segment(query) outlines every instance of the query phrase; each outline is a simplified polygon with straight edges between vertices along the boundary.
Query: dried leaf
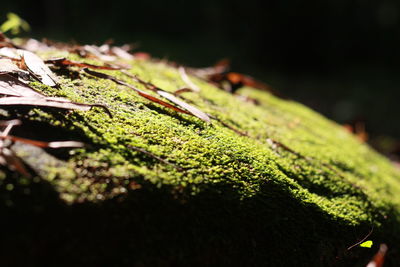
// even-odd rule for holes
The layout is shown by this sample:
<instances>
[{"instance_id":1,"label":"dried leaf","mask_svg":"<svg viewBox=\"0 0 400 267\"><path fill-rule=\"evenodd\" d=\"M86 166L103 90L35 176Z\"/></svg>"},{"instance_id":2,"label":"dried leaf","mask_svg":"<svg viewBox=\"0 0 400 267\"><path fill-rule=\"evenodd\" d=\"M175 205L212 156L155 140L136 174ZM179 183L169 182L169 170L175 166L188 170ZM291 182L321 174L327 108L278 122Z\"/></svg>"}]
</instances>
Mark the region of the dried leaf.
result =
<instances>
[{"instance_id":1,"label":"dried leaf","mask_svg":"<svg viewBox=\"0 0 400 267\"><path fill-rule=\"evenodd\" d=\"M218 73L208 76L207 78L210 82L215 83L220 87L234 94L239 88L246 86L261 90L267 91L277 96L283 97L281 94L272 88L268 85L262 82L257 80L250 76L235 72L228 72L226 73ZM224 83L228 83L229 85L228 87L224 87Z\"/></svg>"},{"instance_id":2,"label":"dried leaf","mask_svg":"<svg viewBox=\"0 0 400 267\"><path fill-rule=\"evenodd\" d=\"M386 254L388 249L388 246L385 244L381 244L379 249L378 251L373 258L368 264L366 267L383 267L385 259Z\"/></svg>"},{"instance_id":3,"label":"dried leaf","mask_svg":"<svg viewBox=\"0 0 400 267\"><path fill-rule=\"evenodd\" d=\"M13 119L15 120L0 121L0 126L18 125L21 125L21 121L17 119Z\"/></svg>"},{"instance_id":4,"label":"dried leaf","mask_svg":"<svg viewBox=\"0 0 400 267\"><path fill-rule=\"evenodd\" d=\"M117 57L104 54L105 51L109 49L107 44L107 47L103 46L104 47L100 47L93 45L86 45L82 47L87 52L104 61L115 61Z\"/></svg>"},{"instance_id":5,"label":"dried leaf","mask_svg":"<svg viewBox=\"0 0 400 267\"><path fill-rule=\"evenodd\" d=\"M129 73L125 72L123 72L138 82L144 85L146 88L155 92L159 95L165 98L183 108L189 112L191 114L196 117L200 118L200 119L209 123L211 121L208 115L197 108L189 104L178 98L172 94L161 89L149 82L146 82L142 80L136 76L134 76Z\"/></svg>"},{"instance_id":6,"label":"dried leaf","mask_svg":"<svg viewBox=\"0 0 400 267\"><path fill-rule=\"evenodd\" d=\"M362 142L366 142L368 139L368 134L366 131L365 122L361 120L354 120L354 121L348 124L344 124L343 126L348 132L352 133Z\"/></svg>"},{"instance_id":7,"label":"dried leaf","mask_svg":"<svg viewBox=\"0 0 400 267\"><path fill-rule=\"evenodd\" d=\"M137 60L147 60L151 59L151 55L149 53L143 52L137 52L133 54L134 58Z\"/></svg>"},{"instance_id":8,"label":"dried leaf","mask_svg":"<svg viewBox=\"0 0 400 267\"><path fill-rule=\"evenodd\" d=\"M228 71L230 63L229 59L223 59L219 61L214 65L215 66L204 68L196 68L198 69L193 68L187 69L191 74L195 76L203 79L208 80L208 77L214 75L224 73Z\"/></svg>"},{"instance_id":9,"label":"dried leaf","mask_svg":"<svg viewBox=\"0 0 400 267\"><path fill-rule=\"evenodd\" d=\"M42 59L33 53L25 50L18 50L27 68L32 74L34 76L40 81L44 84L52 87L57 86L57 78L53 72L47 67Z\"/></svg>"},{"instance_id":10,"label":"dried leaf","mask_svg":"<svg viewBox=\"0 0 400 267\"><path fill-rule=\"evenodd\" d=\"M20 48L17 46L8 38L1 32L0 33L0 47L7 47Z\"/></svg>"},{"instance_id":11,"label":"dried leaf","mask_svg":"<svg viewBox=\"0 0 400 267\"><path fill-rule=\"evenodd\" d=\"M18 52L18 49L11 47L3 47L1 48L0 49L0 56L13 59L20 60L20 56Z\"/></svg>"},{"instance_id":12,"label":"dried leaf","mask_svg":"<svg viewBox=\"0 0 400 267\"><path fill-rule=\"evenodd\" d=\"M160 99L150 95L138 89L136 90L138 93L138 94L147 99L171 109L172 109L178 112L186 114L191 114L191 113L185 110L179 108L164 101ZM130 88L132 88L131 86Z\"/></svg>"},{"instance_id":13,"label":"dried leaf","mask_svg":"<svg viewBox=\"0 0 400 267\"><path fill-rule=\"evenodd\" d=\"M33 52L43 52L53 50L54 48L45 43L32 38L31 38L27 40L26 41L22 46L23 49Z\"/></svg>"},{"instance_id":14,"label":"dried leaf","mask_svg":"<svg viewBox=\"0 0 400 267\"><path fill-rule=\"evenodd\" d=\"M195 116L206 122L210 123L211 121L208 115L202 111L195 107L183 101L172 94L171 94L168 92L160 90L158 90L157 93L167 99L185 109Z\"/></svg>"},{"instance_id":15,"label":"dried leaf","mask_svg":"<svg viewBox=\"0 0 400 267\"><path fill-rule=\"evenodd\" d=\"M118 57L126 60L133 60L135 57L125 50L119 47L112 47L110 51Z\"/></svg>"},{"instance_id":16,"label":"dried leaf","mask_svg":"<svg viewBox=\"0 0 400 267\"><path fill-rule=\"evenodd\" d=\"M95 76L99 78L108 79L118 84L123 85L132 89L138 93L141 96L153 102L157 103L166 107L174 110L178 112L187 114L191 114L191 113L187 111L174 106L162 100L150 95L143 91L127 83L117 79L114 77L103 73L92 71L86 68L85 67L84 71L89 74Z\"/></svg>"},{"instance_id":17,"label":"dried leaf","mask_svg":"<svg viewBox=\"0 0 400 267\"><path fill-rule=\"evenodd\" d=\"M188 76L187 75L184 67L180 66L179 68L179 72L181 76L181 78L186 84L189 88L196 92L200 92L200 88L192 82Z\"/></svg>"},{"instance_id":18,"label":"dried leaf","mask_svg":"<svg viewBox=\"0 0 400 267\"><path fill-rule=\"evenodd\" d=\"M21 174L27 177L31 177L31 175L27 170L22 162L10 149L6 148L2 148L1 150L1 154L0 157L5 161L1 162L1 163L9 168L10 170L19 172Z\"/></svg>"},{"instance_id":19,"label":"dried leaf","mask_svg":"<svg viewBox=\"0 0 400 267\"><path fill-rule=\"evenodd\" d=\"M21 69L9 59L4 58L0 58L0 74L13 73L20 73L25 75L28 74L27 72Z\"/></svg>"},{"instance_id":20,"label":"dried leaf","mask_svg":"<svg viewBox=\"0 0 400 267\"><path fill-rule=\"evenodd\" d=\"M0 135L3 136L7 136L10 132L14 126L22 124L21 123L21 121L16 119L14 120L12 120L0 122L0 125L6 125L6 128L2 131Z\"/></svg>"},{"instance_id":21,"label":"dried leaf","mask_svg":"<svg viewBox=\"0 0 400 267\"><path fill-rule=\"evenodd\" d=\"M34 140L13 136L8 135L6 136L0 136L0 139L5 140L9 140L15 142L19 142L32 145L43 148L62 148L71 147L69 148L78 147L82 147L85 145L81 142L73 141L59 141L47 142Z\"/></svg>"},{"instance_id":22,"label":"dried leaf","mask_svg":"<svg viewBox=\"0 0 400 267\"><path fill-rule=\"evenodd\" d=\"M7 75L0 75L0 94L13 96L26 97L44 97L44 95L35 90L26 84L25 84L14 77L6 74Z\"/></svg>"},{"instance_id":23,"label":"dried leaf","mask_svg":"<svg viewBox=\"0 0 400 267\"><path fill-rule=\"evenodd\" d=\"M189 88L183 88L176 90L173 94L176 96L178 96L184 93L189 92L193 92L193 90Z\"/></svg>"},{"instance_id":24,"label":"dried leaf","mask_svg":"<svg viewBox=\"0 0 400 267\"><path fill-rule=\"evenodd\" d=\"M57 58L55 59L50 59L45 61L45 63L48 63L56 65L67 66L73 66L83 68L99 69L108 70L117 70L121 69L119 67L103 66L99 66L91 64L69 60L65 58Z\"/></svg>"},{"instance_id":25,"label":"dried leaf","mask_svg":"<svg viewBox=\"0 0 400 267\"><path fill-rule=\"evenodd\" d=\"M33 97L4 97L0 99L0 106L13 106L18 105L27 106L31 106L38 107L36 106L49 107L58 108L62 109L75 110L87 111L94 107L100 107L104 109L108 114L111 118L111 115L109 111L105 106L96 104L85 104L70 102L69 100L57 98Z\"/></svg>"}]
</instances>

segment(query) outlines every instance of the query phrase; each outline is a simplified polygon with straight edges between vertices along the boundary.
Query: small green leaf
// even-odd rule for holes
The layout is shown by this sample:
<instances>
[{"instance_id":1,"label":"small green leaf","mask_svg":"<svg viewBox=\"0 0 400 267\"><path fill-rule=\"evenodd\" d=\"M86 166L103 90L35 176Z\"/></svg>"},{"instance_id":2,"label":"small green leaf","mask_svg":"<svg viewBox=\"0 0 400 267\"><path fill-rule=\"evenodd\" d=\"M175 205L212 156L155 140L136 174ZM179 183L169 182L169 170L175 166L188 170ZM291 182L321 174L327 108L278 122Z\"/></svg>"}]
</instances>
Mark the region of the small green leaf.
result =
<instances>
[{"instance_id":1,"label":"small green leaf","mask_svg":"<svg viewBox=\"0 0 400 267\"><path fill-rule=\"evenodd\" d=\"M371 248L373 244L373 241L372 240L368 240L360 244L360 247Z\"/></svg>"},{"instance_id":2,"label":"small green leaf","mask_svg":"<svg viewBox=\"0 0 400 267\"><path fill-rule=\"evenodd\" d=\"M15 35L20 33L20 29L22 29L25 31L29 31L30 29L30 27L28 23L24 20L14 13L11 13L11 12L7 14L7 19L0 27L0 31L4 32L11 31L11 33Z\"/></svg>"}]
</instances>

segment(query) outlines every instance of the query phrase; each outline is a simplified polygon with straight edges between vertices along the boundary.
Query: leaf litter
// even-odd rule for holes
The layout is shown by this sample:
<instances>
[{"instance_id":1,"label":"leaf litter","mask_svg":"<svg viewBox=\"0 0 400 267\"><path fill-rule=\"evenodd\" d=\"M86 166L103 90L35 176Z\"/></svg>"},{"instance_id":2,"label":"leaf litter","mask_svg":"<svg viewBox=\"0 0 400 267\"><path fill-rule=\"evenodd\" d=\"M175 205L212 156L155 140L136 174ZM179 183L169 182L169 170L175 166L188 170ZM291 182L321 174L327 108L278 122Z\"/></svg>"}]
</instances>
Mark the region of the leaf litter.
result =
<instances>
[{"instance_id":1,"label":"leaf litter","mask_svg":"<svg viewBox=\"0 0 400 267\"><path fill-rule=\"evenodd\" d=\"M105 105L76 103L64 98L60 98L48 97L34 89L28 85L30 77L37 80L48 86L54 87L58 87L57 77L40 57L32 52L22 49L15 45L7 38L2 34L0 34L0 96L0 107L15 106L48 107L62 109L87 111L95 107L100 107L104 109L107 114L112 115ZM32 176L20 158L19 159L10 147L10 144L17 142L42 148L63 148L68 147L73 148L82 147L84 143L76 141L58 141L48 142L35 140L9 135L12 128L22 123L17 119L6 121L0 121L0 125L6 128L0 132L0 164L27 177ZM78 63L66 61L73 65Z\"/></svg>"},{"instance_id":2,"label":"leaf litter","mask_svg":"<svg viewBox=\"0 0 400 267\"><path fill-rule=\"evenodd\" d=\"M0 131L0 164L9 168L10 170L19 172L22 176L31 177L32 175L27 169L22 161L14 152L10 147L12 143L18 142L42 148L76 148L85 146L82 142L72 141L59 141L47 142L35 140L13 136L9 134L14 126L21 125L21 121L16 119L14 120L4 121L0 121L0 126L7 126L4 130ZM8 144L4 141L9 141L9 144Z\"/></svg>"},{"instance_id":3,"label":"leaf litter","mask_svg":"<svg viewBox=\"0 0 400 267\"><path fill-rule=\"evenodd\" d=\"M173 93L168 92L125 71L119 66L114 65L117 59L128 60L151 60L151 55L142 52L130 53L132 46L127 45L120 47L112 46L108 43L101 46L91 45L80 46L75 44L71 45L47 41L41 42L30 38L21 46L14 45L5 35L0 35L0 72L0 94L4 95L0 100L0 106L15 106L48 107L62 109L87 111L95 107L101 107L111 117L110 111L104 105L75 103L65 99L48 97L30 87L27 83L26 75L39 81L48 86L55 87L59 86L57 77L51 70L48 65L55 67L67 69L71 67L81 68L83 72L98 78L110 80L118 84L132 89L142 97L148 100L180 113L194 116L205 122L210 123L212 118L241 136L248 136L248 134L239 130L210 114L205 113L198 108L190 104L180 94L190 92L199 93L201 89L189 78L188 74L214 84L223 89L225 85L230 85L224 89L234 94L240 86L252 86L264 90L269 90L268 86L248 76L237 73L229 72L229 60L222 60L212 67L202 69L186 68L174 63L186 87L178 89ZM105 62L102 66L72 60L65 58L55 58L43 60L33 52L47 51L50 49L60 49L69 53L76 53L83 58L92 58ZM120 71L142 85L148 90L156 93L159 97L154 96L126 82L104 73L91 70L91 69ZM50 143L46 144L34 141L30 141L41 147L58 147L60 143ZM17 141L22 142L27 141L22 139L5 135L1 140ZM158 156L132 148L160 160ZM164 163L168 164L166 159ZM21 78L24 73L25 77Z\"/></svg>"}]
</instances>

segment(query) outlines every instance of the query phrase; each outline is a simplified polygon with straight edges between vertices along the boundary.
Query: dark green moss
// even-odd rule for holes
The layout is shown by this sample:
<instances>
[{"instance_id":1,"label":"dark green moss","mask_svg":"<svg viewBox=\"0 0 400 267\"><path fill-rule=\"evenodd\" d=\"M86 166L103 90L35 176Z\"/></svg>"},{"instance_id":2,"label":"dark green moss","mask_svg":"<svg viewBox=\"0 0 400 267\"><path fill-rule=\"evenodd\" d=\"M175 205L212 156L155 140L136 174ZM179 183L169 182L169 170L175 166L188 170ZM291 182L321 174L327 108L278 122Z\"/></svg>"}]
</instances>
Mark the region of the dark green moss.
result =
<instances>
[{"instance_id":1,"label":"dark green moss","mask_svg":"<svg viewBox=\"0 0 400 267\"><path fill-rule=\"evenodd\" d=\"M258 99L259 105L245 101L195 78L194 82L201 87L201 93L188 93L183 96L196 106L248 135L243 137L214 119L210 125L194 117L169 110L145 99L129 88L85 74L74 80L61 70L61 89L53 89L34 82L32 86L50 96L62 96L77 102L106 105L112 113L112 119L99 107L86 112L61 112L48 109L11 109L4 117L18 115L24 124L15 130L14 135L47 140L80 140L87 144L86 148L70 150L43 150L20 144L13 149L37 175L29 180L5 169L0 179L1 202L12 223L4 222L9 231L1 245L2 257L9 265L18 253L26 253L32 265L124 265L135 266L220 265L260 266L301 265L305 266L365 264L375 251L357 248L347 253L346 247L356 242L373 227L375 232L371 238L377 243L381 241L394 246L399 241L400 173L385 159L347 133L339 126L300 104L276 98L268 93L246 88L240 90L239 94ZM162 63L134 61L130 72L170 92L185 86L177 70ZM145 89L120 71L105 71L140 88ZM132 147L141 148L164 160L160 160ZM387 262L394 262L398 254L394 254ZM71 59L84 60L72 55Z\"/></svg>"}]
</instances>

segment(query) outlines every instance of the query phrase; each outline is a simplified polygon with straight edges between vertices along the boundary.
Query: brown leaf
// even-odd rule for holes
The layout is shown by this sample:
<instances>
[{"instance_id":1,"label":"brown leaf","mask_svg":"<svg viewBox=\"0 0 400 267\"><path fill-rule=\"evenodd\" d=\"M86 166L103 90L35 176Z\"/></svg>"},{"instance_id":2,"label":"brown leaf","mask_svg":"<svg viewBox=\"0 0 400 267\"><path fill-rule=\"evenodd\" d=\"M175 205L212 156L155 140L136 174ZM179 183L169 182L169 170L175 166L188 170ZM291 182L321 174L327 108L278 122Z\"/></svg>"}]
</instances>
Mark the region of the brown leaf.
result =
<instances>
[{"instance_id":1,"label":"brown leaf","mask_svg":"<svg viewBox=\"0 0 400 267\"><path fill-rule=\"evenodd\" d=\"M388 246L385 244L381 244L379 249L378 251L373 258L368 264L366 267L383 267L385 259L386 254L388 249Z\"/></svg>"},{"instance_id":2,"label":"brown leaf","mask_svg":"<svg viewBox=\"0 0 400 267\"><path fill-rule=\"evenodd\" d=\"M0 33L0 47L7 47L20 48L16 45L8 38L1 32Z\"/></svg>"},{"instance_id":3,"label":"brown leaf","mask_svg":"<svg viewBox=\"0 0 400 267\"><path fill-rule=\"evenodd\" d=\"M189 88L196 92L200 92L200 88L192 82L188 76L187 75L184 67L180 66L179 69L179 71L181 78L186 84Z\"/></svg>"},{"instance_id":4,"label":"brown leaf","mask_svg":"<svg viewBox=\"0 0 400 267\"><path fill-rule=\"evenodd\" d=\"M57 86L57 78L53 72L47 67L42 59L35 54L26 50L18 50L27 68L32 74L32 75L44 84L52 87Z\"/></svg>"},{"instance_id":5,"label":"brown leaf","mask_svg":"<svg viewBox=\"0 0 400 267\"><path fill-rule=\"evenodd\" d=\"M223 59L219 61L214 65L215 66L204 68L187 68L188 72L197 77L208 80L208 76L219 74L226 73L230 67L230 63L229 59Z\"/></svg>"},{"instance_id":6,"label":"brown leaf","mask_svg":"<svg viewBox=\"0 0 400 267\"><path fill-rule=\"evenodd\" d=\"M17 67L10 59L0 58L0 74L9 73L15 73L21 71L23 71Z\"/></svg>"},{"instance_id":7,"label":"brown leaf","mask_svg":"<svg viewBox=\"0 0 400 267\"><path fill-rule=\"evenodd\" d=\"M45 61L45 63L48 63L61 66L73 66L83 68L99 69L108 70L117 70L121 69L119 67L103 66L99 66L91 64L69 60L65 58L58 58L54 59L50 59Z\"/></svg>"},{"instance_id":8,"label":"brown leaf","mask_svg":"<svg viewBox=\"0 0 400 267\"><path fill-rule=\"evenodd\" d=\"M135 57L131 54L125 50L119 47L112 47L110 51L118 57L126 60L133 60Z\"/></svg>"},{"instance_id":9,"label":"brown leaf","mask_svg":"<svg viewBox=\"0 0 400 267\"><path fill-rule=\"evenodd\" d=\"M193 115L206 122L210 123L211 121L208 115L202 111L195 107L183 101L172 94L171 94L168 92L162 90L158 90L157 93L167 99L174 103L190 112Z\"/></svg>"},{"instance_id":10,"label":"brown leaf","mask_svg":"<svg viewBox=\"0 0 400 267\"><path fill-rule=\"evenodd\" d=\"M10 75L5 74L7 75L2 74L4 75L0 75L0 94L13 96L26 97L44 97L44 95L35 90L28 85L20 81L16 78Z\"/></svg>"},{"instance_id":11,"label":"brown leaf","mask_svg":"<svg viewBox=\"0 0 400 267\"><path fill-rule=\"evenodd\" d=\"M146 82L142 80L136 76L131 75L130 73L124 72L122 73L124 73L138 82L144 85L146 88L155 92L159 95L165 98L183 108L189 112L192 115L199 118L200 119L209 123L211 121L208 115L197 108L189 104L178 98L172 94L161 89L149 82Z\"/></svg>"},{"instance_id":12,"label":"brown leaf","mask_svg":"<svg viewBox=\"0 0 400 267\"><path fill-rule=\"evenodd\" d=\"M58 98L33 97L32 97L4 97L0 99L0 106L13 106L17 105L38 107L36 106L49 107L58 108L62 109L75 110L87 111L94 107L101 107L107 112L110 117L113 117L109 111L105 106L96 104L85 104L70 102L69 100Z\"/></svg>"},{"instance_id":13,"label":"brown leaf","mask_svg":"<svg viewBox=\"0 0 400 267\"><path fill-rule=\"evenodd\" d=\"M149 53L143 52L135 52L133 55L135 59L140 60L147 60L151 59L151 55Z\"/></svg>"},{"instance_id":14,"label":"brown leaf","mask_svg":"<svg viewBox=\"0 0 400 267\"><path fill-rule=\"evenodd\" d=\"M221 72L225 72L229 70L230 69L231 61L229 58L224 58L220 60L214 64L214 68L218 69Z\"/></svg>"},{"instance_id":15,"label":"brown leaf","mask_svg":"<svg viewBox=\"0 0 400 267\"><path fill-rule=\"evenodd\" d=\"M157 103L166 107L174 110L181 113L189 114L191 113L187 111L174 106L162 100L150 95L139 89L127 83L117 79L114 77L103 73L92 71L86 68L85 67L84 71L89 74L97 77L100 78L111 80L116 83L130 88L137 92L139 95L153 102Z\"/></svg>"},{"instance_id":16,"label":"brown leaf","mask_svg":"<svg viewBox=\"0 0 400 267\"><path fill-rule=\"evenodd\" d=\"M344 124L343 126L348 132L352 133L362 142L366 142L368 139L368 134L366 131L365 122L361 120L355 120L348 124Z\"/></svg>"},{"instance_id":17,"label":"brown leaf","mask_svg":"<svg viewBox=\"0 0 400 267\"><path fill-rule=\"evenodd\" d=\"M31 177L31 175L27 170L22 162L14 153L14 152L7 148L2 148L0 158L4 160L0 163L8 167L10 170L19 172L21 174L27 177Z\"/></svg>"},{"instance_id":18,"label":"brown leaf","mask_svg":"<svg viewBox=\"0 0 400 267\"><path fill-rule=\"evenodd\" d=\"M188 88L183 88L176 90L173 94L176 96L178 96L184 93L189 92L194 92L192 89Z\"/></svg>"},{"instance_id":19,"label":"brown leaf","mask_svg":"<svg viewBox=\"0 0 400 267\"><path fill-rule=\"evenodd\" d=\"M83 147L85 145L81 142L73 141L59 141L47 142L34 140L13 136L8 135L6 136L1 136L0 134L0 139L5 140L9 140L15 142L19 142L43 148L56 148L75 147L75 148L79 147Z\"/></svg>"},{"instance_id":20,"label":"brown leaf","mask_svg":"<svg viewBox=\"0 0 400 267\"><path fill-rule=\"evenodd\" d=\"M174 110L181 113L187 114L191 114L191 113L185 110L179 108L164 101L158 98L157 98L137 89L138 94L147 99L164 106ZM132 88L131 86L130 88Z\"/></svg>"},{"instance_id":21,"label":"brown leaf","mask_svg":"<svg viewBox=\"0 0 400 267\"><path fill-rule=\"evenodd\" d=\"M13 119L15 120L0 121L0 126L4 126L15 125L20 125L21 123L21 121L17 119Z\"/></svg>"},{"instance_id":22,"label":"brown leaf","mask_svg":"<svg viewBox=\"0 0 400 267\"><path fill-rule=\"evenodd\" d=\"M207 77L208 81L212 82L217 84L217 86L230 92L234 93L242 87L246 86L261 90L267 91L275 95L281 97L285 97L281 93L275 90L270 86L262 82L257 80L250 76L235 72L229 72L225 73L218 73L211 75ZM228 83L228 88L225 87L226 83Z\"/></svg>"}]
</instances>

